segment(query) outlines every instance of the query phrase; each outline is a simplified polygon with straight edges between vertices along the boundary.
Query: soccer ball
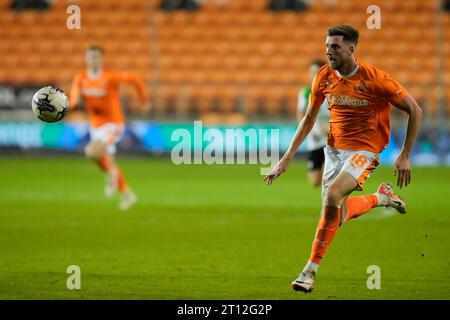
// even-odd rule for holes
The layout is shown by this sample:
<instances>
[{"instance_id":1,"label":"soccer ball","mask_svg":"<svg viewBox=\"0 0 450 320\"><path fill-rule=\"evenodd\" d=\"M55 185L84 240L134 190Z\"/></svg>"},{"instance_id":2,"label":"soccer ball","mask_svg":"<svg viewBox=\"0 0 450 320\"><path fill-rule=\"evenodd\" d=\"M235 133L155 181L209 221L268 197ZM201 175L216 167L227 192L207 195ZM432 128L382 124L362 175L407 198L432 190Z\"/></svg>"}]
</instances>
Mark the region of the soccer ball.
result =
<instances>
[{"instance_id":1,"label":"soccer ball","mask_svg":"<svg viewBox=\"0 0 450 320\"><path fill-rule=\"evenodd\" d=\"M52 86L45 86L37 91L34 95L32 101L32 109L37 118L45 122L56 122L62 120L68 112L68 99L64 92L60 89Z\"/></svg>"}]
</instances>

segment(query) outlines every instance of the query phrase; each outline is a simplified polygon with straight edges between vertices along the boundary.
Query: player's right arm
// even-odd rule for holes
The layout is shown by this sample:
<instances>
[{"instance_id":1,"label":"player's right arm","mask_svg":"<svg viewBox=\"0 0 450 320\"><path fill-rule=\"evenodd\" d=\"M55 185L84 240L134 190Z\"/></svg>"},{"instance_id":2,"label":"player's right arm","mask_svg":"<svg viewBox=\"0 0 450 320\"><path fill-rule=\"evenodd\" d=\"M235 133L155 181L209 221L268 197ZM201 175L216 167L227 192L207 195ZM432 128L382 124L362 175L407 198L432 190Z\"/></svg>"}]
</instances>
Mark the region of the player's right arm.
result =
<instances>
[{"instance_id":1,"label":"player's right arm","mask_svg":"<svg viewBox=\"0 0 450 320\"><path fill-rule=\"evenodd\" d=\"M69 96L69 109L79 108L82 102L81 91L81 87L82 75L81 73L77 73L74 78L71 88Z\"/></svg>"},{"instance_id":2,"label":"player's right arm","mask_svg":"<svg viewBox=\"0 0 450 320\"><path fill-rule=\"evenodd\" d=\"M141 109L142 113L147 113L151 110L151 106L149 96L144 82L142 78L137 75L133 73L123 72L116 71L112 73L112 79L118 83L131 83L136 89L138 94L141 101Z\"/></svg>"},{"instance_id":3,"label":"player's right arm","mask_svg":"<svg viewBox=\"0 0 450 320\"><path fill-rule=\"evenodd\" d=\"M408 114L408 121L405 139L401 151L395 163L394 174L397 175L397 186L401 188L411 183L411 170L410 155L419 130L422 117L422 110L411 94L407 93L403 100L394 104L394 106Z\"/></svg>"},{"instance_id":4,"label":"player's right arm","mask_svg":"<svg viewBox=\"0 0 450 320\"><path fill-rule=\"evenodd\" d=\"M309 104L304 117L300 122L292 141L288 149L285 153L282 158L264 179L268 185L272 184L274 180L287 170L290 162L294 157L297 150L305 139L313 127L316 120L319 109L323 102L325 97L319 87L320 81L320 77L318 73L313 81L309 100Z\"/></svg>"},{"instance_id":5,"label":"player's right arm","mask_svg":"<svg viewBox=\"0 0 450 320\"><path fill-rule=\"evenodd\" d=\"M405 112L408 116L408 122L406 136L401 150L395 162L394 175L397 175L397 186L401 188L408 185L411 181L411 168L410 155L418 133L422 117L422 110L414 98L407 91L404 87L383 71L375 69L375 89L378 93L389 101L395 107Z\"/></svg>"}]
</instances>

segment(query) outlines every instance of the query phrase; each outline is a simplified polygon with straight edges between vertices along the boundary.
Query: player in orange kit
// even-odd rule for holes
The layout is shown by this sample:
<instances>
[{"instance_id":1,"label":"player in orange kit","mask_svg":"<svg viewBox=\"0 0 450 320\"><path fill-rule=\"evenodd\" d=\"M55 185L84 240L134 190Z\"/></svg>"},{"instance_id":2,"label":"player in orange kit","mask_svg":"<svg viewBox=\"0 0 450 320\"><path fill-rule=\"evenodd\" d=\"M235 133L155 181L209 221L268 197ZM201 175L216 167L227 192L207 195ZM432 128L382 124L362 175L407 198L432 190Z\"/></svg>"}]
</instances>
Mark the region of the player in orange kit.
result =
<instances>
[{"instance_id":1,"label":"player in orange kit","mask_svg":"<svg viewBox=\"0 0 450 320\"><path fill-rule=\"evenodd\" d=\"M143 83L137 76L127 73L103 69L103 48L92 46L86 50L86 58L87 70L78 73L74 79L70 95L70 104L71 108L84 104L87 110L90 127L90 142L84 150L87 157L94 160L107 175L105 189L106 196L111 197L119 190L121 194L120 209L127 210L137 201L136 195L127 184L124 175L115 161L116 143L120 140L125 128L125 118L120 104L119 87L120 83L131 83L136 87L142 103L144 112L149 111L150 107L149 99Z\"/></svg>"},{"instance_id":2,"label":"player in orange kit","mask_svg":"<svg viewBox=\"0 0 450 320\"><path fill-rule=\"evenodd\" d=\"M405 141L395 164L395 171L398 187L407 186L411 179L410 153L420 126L422 111L413 97L397 82L384 72L369 64L355 59L354 51L358 42L359 32L348 24L328 28L326 40L326 53L329 60L328 64L319 69L313 81L310 97L310 102L305 116L301 121L289 148L282 158L266 177L265 181L269 184L286 171L296 151L312 128L322 102L327 99L330 112L330 131L325 152L325 165L322 181L322 198L323 206L322 213L315 236L310 257L304 269L292 284L295 291L311 292L319 265L339 227L350 220L358 217L378 206L392 207L401 213L406 213L406 203L394 193L390 185L384 182L374 194L359 196L349 196L354 190L361 191L363 183L375 169L379 162L379 153L388 145L390 132L390 104L407 113L409 117Z\"/></svg>"}]
</instances>

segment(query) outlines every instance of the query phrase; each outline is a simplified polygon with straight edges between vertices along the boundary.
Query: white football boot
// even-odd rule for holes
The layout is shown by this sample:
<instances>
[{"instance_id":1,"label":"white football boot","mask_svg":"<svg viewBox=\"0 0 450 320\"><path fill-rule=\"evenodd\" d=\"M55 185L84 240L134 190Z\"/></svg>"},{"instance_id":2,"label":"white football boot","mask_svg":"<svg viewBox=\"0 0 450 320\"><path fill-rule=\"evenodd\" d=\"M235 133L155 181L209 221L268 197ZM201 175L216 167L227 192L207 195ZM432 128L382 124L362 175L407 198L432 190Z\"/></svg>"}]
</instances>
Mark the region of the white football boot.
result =
<instances>
[{"instance_id":1,"label":"white football boot","mask_svg":"<svg viewBox=\"0 0 450 320\"><path fill-rule=\"evenodd\" d=\"M375 194L377 197L379 201L379 206L389 207L393 208L399 212L399 213L404 214L407 212L407 206L404 200L399 196L395 194L391 185L387 183L382 183Z\"/></svg>"},{"instance_id":2,"label":"white football boot","mask_svg":"<svg viewBox=\"0 0 450 320\"><path fill-rule=\"evenodd\" d=\"M296 291L300 291L305 293L309 293L313 290L313 286L315 278L315 272L313 271L304 271L299 274L299 275L297 279L292 282L291 287Z\"/></svg>"},{"instance_id":3,"label":"white football boot","mask_svg":"<svg viewBox=\"0 0 450 320\"><path fill-rule=\"evenodd\" d=\"M121 196L121 199L119 205L119 209L122 210L127 210L133 205L137 202L138 199L135 193L130 189L127 189L129 190L123 192Z\"/></svg>"}]
</instances>

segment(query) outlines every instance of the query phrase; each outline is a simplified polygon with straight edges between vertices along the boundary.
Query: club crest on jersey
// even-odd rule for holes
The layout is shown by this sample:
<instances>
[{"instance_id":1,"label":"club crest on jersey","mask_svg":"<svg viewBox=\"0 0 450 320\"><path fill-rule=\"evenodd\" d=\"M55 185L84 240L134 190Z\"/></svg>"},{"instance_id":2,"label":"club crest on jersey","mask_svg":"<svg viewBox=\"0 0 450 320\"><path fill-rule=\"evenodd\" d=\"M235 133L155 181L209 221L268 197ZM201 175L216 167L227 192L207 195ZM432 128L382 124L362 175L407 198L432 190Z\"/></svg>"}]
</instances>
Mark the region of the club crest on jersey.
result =
<instances>
[{"instance_id":1,"label":"club crest on jersey","mask_svg":"<svg viewBox=\"0 0 450 320\"><path fill-rule=\"evenodd\" d=\"M334 85L330 81L326 80L325 85L325 87L329 87L328 88L332 89Z\"/></svg>"},{"instance_id":2,"label":"club crest on jersey","mask_svg":"<svg viewBox=\"0 0 450 320\"><path fill-rule=\"evenodd\" d=\"M356 90L359 92L363 92L362 93L366 91L366 89L363 82L361 82L356 86Z\"/></svg>"},{"instance_id":3,"label":"club crest on jersey","mask_svg":"<svg viewBox=\"0 0 450 320\"><path fill-rule=\"evenodd\" d=\"M348 106L354 107L367 106L369 102L365 99L361 99L351 98L345 95L341 96L333 96L327 92L326 97L327 101L329 105L333 105Z\"/></svg>"}]
</instances>

